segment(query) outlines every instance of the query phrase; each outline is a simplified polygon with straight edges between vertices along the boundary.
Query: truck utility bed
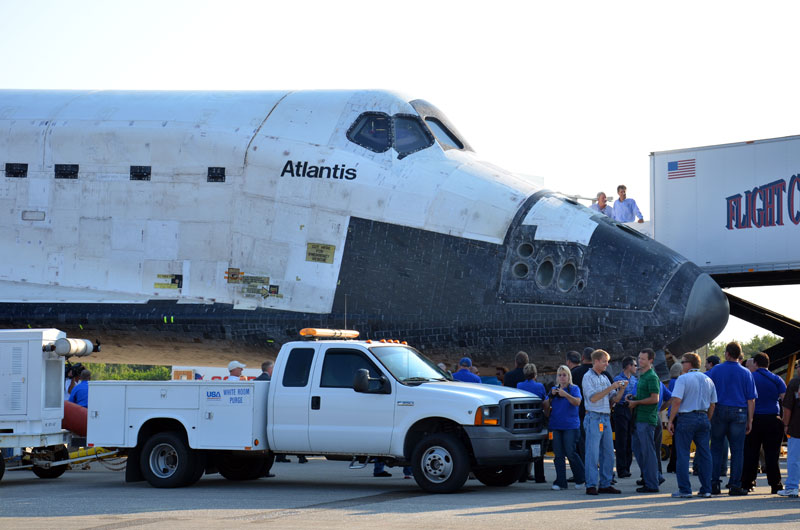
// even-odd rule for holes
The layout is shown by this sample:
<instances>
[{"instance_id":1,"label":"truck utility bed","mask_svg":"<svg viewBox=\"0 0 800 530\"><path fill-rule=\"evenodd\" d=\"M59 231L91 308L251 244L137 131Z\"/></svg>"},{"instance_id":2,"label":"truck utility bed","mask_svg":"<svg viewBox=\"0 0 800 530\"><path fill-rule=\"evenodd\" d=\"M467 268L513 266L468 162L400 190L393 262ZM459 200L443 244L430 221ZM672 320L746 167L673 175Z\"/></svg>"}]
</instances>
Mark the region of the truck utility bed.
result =
<instances>
[{"instance_id":1,"label":"truck utility bed","mask_svg":"<svg viewBox=\"0 0 800 530\"><path fill-rule=\"evenodd\" d=\"M186 433L189 446L194 449L255 450L267 450L266 423L267 395L270 383L266 381L198 381L134 382L105 381L90 383L87 439L95 446L131 448L137 445L139 431L144 424L155 418L173 418L181 423Z\"/></svg>"}]
</instances>

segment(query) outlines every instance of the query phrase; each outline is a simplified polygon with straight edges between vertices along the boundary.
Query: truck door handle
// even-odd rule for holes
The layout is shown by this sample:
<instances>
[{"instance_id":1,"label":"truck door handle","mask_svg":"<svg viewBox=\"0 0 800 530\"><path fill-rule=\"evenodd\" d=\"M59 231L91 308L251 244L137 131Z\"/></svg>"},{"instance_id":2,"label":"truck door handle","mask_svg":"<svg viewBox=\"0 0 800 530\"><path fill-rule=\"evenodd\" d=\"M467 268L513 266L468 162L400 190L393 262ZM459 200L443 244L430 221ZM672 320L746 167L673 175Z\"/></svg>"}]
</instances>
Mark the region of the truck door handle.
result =
<instances>
[{"instance_id":1,"label":"truck door handle","mask_svg":"<svg viewBox=\"0 0 800 530\"><path fill-rule=\"evenodd\" d=\"M319 410L320 408L320 396L312 396L311 401L311 409L315 410Z\"/></svg>"}]
</instances>

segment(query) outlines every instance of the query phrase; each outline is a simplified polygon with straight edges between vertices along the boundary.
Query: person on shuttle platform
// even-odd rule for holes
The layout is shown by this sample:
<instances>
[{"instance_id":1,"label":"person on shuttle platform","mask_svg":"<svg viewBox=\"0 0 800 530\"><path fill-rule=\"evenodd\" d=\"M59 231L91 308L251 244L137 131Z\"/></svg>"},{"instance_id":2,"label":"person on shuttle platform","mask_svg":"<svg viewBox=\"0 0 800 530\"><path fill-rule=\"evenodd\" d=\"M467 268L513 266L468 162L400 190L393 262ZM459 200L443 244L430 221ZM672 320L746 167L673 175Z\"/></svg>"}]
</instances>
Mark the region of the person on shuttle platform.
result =
<instances>
[{"instance_id":1,"label":"person on shuttle platform","mask_svg":"<svg viewBox=\"0 0 800 530\"><path fill-rule=\"evenodd\" d=\"M607 217L614 218L614 211L612 206L607 203L607 195L601 191L596 194L597 202L593 203L590 207L590 209L600 212L607 216Z\"/></svg>"},{"instance_id":2,"label":"person on shuttle platform","mask_svg":"<svg viewBox=\"0 0 800 530\"><path fill-rule=\"evenodd\" d=\"M619 197L617 201L615 201L613 208L613 217L616 221L625 223L628 222L632 222L637 218L639 223L643 223L643 217L634 199L628 198L626 197L626 185L618 185L617 190Z\"/></svg>"}]
</instances>

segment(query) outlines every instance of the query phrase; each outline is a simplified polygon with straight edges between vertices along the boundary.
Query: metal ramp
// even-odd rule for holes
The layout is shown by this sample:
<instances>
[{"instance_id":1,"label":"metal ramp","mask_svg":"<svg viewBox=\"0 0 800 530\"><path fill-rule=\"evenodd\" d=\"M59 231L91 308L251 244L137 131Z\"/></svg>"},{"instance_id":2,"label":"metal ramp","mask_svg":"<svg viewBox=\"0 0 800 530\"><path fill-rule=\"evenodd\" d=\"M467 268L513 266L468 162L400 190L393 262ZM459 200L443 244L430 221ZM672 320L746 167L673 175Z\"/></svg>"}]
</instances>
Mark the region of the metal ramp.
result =
<instances>
[{"instance_id":1,"label":"metal ramp","mask_svg":"<svg viewBox=\"0 0 800 530\"><path fill-rule=\"evenodd\" d=\"M777 373L788 372L788 379L792 378L795 361L800 350L800 323L785 316L726 292L729 303L731 315L763 328L783 338L783 341L768 349L764 352L770 357L770 370Z\"/></svg>"}]
</instances>

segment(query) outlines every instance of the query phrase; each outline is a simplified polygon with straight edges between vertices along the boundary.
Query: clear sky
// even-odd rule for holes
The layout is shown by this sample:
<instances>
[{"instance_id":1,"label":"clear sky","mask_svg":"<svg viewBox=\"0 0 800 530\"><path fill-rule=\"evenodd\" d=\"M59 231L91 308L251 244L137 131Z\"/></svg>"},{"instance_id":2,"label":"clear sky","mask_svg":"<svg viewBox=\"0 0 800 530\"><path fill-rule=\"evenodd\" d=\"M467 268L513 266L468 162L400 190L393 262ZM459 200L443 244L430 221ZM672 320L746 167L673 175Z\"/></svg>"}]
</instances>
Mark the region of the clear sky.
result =
<instances>
[{"instance_id":1,"label":"clear sky","mask_svg":"<svg viewBox=\"0 0 800 530\"><path fill-rule=\"evenodd\" d=\"M800 134L800 113L797 24L800 19L800 2L687 1L655 2L632 1L512 2L404 0L400 2L348 1L317 2L120 0L92 1L0 0L0 88L95 89L222 89L245 90L355 88L386 88L426 99L442 109L483 158L510 170L543 177L547 188L588 197L603 188L609 194L622 182L649 218L649 152ZM739 290L735 293L800 320L799 287ZM746 339L764 331L733 319L718 340Z\"/></svg>"}]
</instances>

